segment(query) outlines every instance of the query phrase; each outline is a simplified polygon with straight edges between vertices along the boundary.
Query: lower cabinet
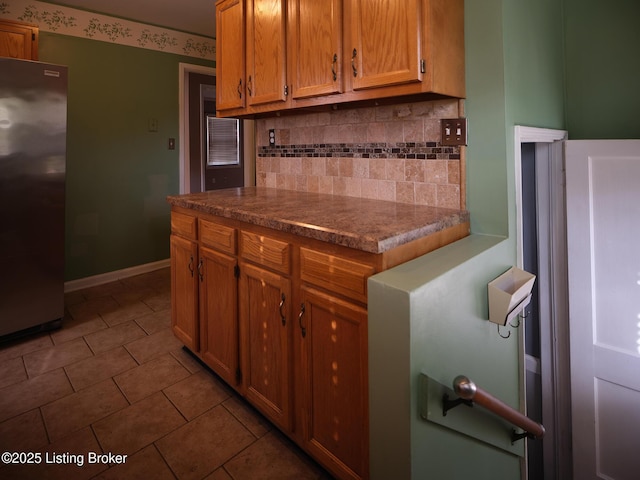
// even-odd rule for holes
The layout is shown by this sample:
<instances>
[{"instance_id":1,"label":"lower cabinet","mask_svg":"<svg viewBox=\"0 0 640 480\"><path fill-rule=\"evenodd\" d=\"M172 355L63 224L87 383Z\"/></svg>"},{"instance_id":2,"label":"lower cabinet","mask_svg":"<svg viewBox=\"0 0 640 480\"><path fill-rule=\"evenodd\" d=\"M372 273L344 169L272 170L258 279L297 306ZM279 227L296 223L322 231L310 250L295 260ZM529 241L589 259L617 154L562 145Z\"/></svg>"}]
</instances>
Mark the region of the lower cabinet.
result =
<instances>
[{"instance_id":1,"label":"lower cabinet","mask_svg":"<svg viewBox=\"0 0 640 480\"><path fill-rule=\"evenodd\" d=\"M300 404L302 423L303 447L337 476L344 479L357 479L368 478L368 421L367 312L364 307L343 300L333 295L303 286L301 295L300 338L302 398Z\"/></svg>"},{"instance_id":2,"label":"lower cabinet","mask_svg":"<svg viewBox=\"0 0 640 480\"><path fill-rule=\"evenodd\" d=\"M200 288L200 354L203 361L231 386L238 386L241 380L240 373L238 311L238 286L236 277L237 265L237 259L203 246L200 250L199 270Z\"/></svg>"},{"instance_id":3,"label":"lower cabinet","mask_svg":"<svg viewBox=\"0 0 640 480\"><path fill-rule=\"evenodd\" d=\"M197 356L337 478L353 480L369 478L368 340L367 335L367 278L405 257L396 251L390 256L372 254L302 238L295 235L175 207L172 211L171 260L172 290L172 325L175 335Z\"/></svg>"},{"instance_id":4,"label":"lower cabinet","mask_svg":"<svg viewBox=\"0 0 640 480\"><path fill-rule=\"evenodd\" d=\"M291 317L290 313L291 293L290 280L286 277L244 262L240 265L240 325L243 337L241 342L244 391L245 397L268 417L272 422L285 431L290 431L292 427L291 352Z\"/></svg>"},{"instance_id":5,"label":"lower cabinet","mask_svg":"<svg viewBox=\"0 0 640 480\"><path fill-rule=\"evenodd\" d=\"M196 242L176 235L170 236L171 280L172 320L172 329L175 336L194 352L199 351L198 284L198 278L195 272L198 261L198 247Z\"/></svg>"}]
</instances>

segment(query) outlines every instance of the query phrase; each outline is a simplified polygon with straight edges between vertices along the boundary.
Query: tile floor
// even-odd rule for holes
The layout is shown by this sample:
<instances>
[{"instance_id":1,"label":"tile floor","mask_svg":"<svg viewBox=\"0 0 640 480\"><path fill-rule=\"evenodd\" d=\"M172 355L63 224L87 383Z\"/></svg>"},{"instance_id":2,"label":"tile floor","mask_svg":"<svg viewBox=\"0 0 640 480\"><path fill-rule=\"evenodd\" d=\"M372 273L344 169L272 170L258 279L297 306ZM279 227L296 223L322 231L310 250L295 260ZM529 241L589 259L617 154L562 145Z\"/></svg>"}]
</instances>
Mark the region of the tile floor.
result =
<instances>
[{"instance_id":1,"label":"tile floor","mask_svg":"<svg viewBox=\"0 0 640 480\"><path fill-rule=\"evenodd\" d=\"M170 331L170 285L168 268L65 295L66 312L63 327L58 330L0 344L0 452L21 452L39 464L0 464L0 479L205 479L209 480L312 479L327 480L331 477L216 377L184 351ZM127 455L125 463L119 463L117 458L106 464L91 454L107 453Z\"/></svg>"}]
</instances>

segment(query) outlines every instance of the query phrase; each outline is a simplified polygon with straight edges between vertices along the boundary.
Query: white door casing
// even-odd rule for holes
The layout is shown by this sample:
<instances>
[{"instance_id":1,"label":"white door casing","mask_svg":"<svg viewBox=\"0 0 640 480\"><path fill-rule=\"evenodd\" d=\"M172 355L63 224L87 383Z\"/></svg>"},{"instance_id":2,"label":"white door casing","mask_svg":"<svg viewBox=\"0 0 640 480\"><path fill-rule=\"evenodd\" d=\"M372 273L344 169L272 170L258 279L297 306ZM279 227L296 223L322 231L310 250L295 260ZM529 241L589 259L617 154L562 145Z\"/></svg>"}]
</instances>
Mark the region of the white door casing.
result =
<instances>
[{"instance_id":1,"label":"white door casing","mask_svg":"<svg viewBox=\"0 0 640 480\"><path fill-rule=\"evenodd\" d=\"M640 477L640 140L614 141L570 141L565 143L570 336L573 459L574 478L581 480L599 479L634 480Z\"/></svg>"}]
</instances>

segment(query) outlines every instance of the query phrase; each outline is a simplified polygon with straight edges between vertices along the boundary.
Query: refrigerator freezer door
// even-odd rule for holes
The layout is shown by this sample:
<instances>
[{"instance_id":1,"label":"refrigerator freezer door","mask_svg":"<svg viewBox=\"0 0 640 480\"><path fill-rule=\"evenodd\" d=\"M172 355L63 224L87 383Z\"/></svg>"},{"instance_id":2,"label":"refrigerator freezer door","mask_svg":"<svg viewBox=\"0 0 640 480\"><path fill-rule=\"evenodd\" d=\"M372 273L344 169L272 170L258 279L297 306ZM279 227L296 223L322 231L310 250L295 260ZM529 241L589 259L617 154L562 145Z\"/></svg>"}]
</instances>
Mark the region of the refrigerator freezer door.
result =
<instances>
[{"instance_id":1,"label":"refrigerator freezer door","mask_svg":"<svg viewBox=\"0 0 640 480\"><path fill-rule=\"evenodd\" d=\"M12 59L0 59L0 336L61 319L64 312L64 242L67 94L67 67Z\"/></svg>"}]
</instances>

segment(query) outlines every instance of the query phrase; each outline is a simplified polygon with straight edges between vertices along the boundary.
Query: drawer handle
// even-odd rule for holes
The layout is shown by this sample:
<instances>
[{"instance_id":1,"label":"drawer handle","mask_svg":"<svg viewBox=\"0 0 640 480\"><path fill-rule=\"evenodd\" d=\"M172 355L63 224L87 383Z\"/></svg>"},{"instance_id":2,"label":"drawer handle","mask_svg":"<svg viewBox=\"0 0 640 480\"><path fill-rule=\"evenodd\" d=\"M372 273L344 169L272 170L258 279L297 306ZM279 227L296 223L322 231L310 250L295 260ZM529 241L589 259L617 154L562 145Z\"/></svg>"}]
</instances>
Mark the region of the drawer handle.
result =
<instances>
[{"instance_id":1,"label":"drawer handle","mask_svg":"<svg viewBox=\"0 0 640 480\"><path fill-rule=\"evenodd\" d=\"M253 96L253 91L252 93L253 88L252 77L251 74L248 79L247 86L247 91L248 89L249 96Z\"/></svg>"},{"instance_id":2,"label":"drawer handle","mask_svg":"<svg viewBox=\"0 0 640 480\"><path fill-rule=\"evenodd\" d=\"M283 312L283 307L285 303L285 295L283 292L281 295L281 300L279 304L279 312L281 317L282 325L285 326L286 324L286 318Z\"/></svg>"},{"instance_id":3,"label":"drawer handle","mask_svg":"<svg viewBox=\"0 0 640 480\"><path fill-rule=\"evenodd\" d=\"M200 260L197 267L198 271L198 275L201 282L203 281L203 272L202 274L203 261L201 258Z\"/></svg>"},{"instance_id":4,"label":"drawer handle","mask_svg":"<svg viewBox=\"0 0 640 480\"><path fill-rule=\"evenodd\" d=\"M242 99L242 77L239 81L239 83L237 89L238 94L240 99Z\"/></svg>"},{"instance_id":5,"label":"drawer handle","mask_svg":"<svg viewBox=\"0 0 640 480\"><path fill-rule=\"evenodd\" d=\"M302 323L302 319L304 315L305 311L305 305L303 302L301 305L301 310L299 314L299 325L301 329L301 332L303 339L306 335L306 327L304 327Z\"/></svg>"},{"instance_id":6,"label":"drawer handle","mask_svg":"<svg viewBox=\"0 0 640 480\"><path fill-rule=\"evenodd\" d=\"M193 261L193 255L191 255L190 258L189 265L188 263L188 268L191 274L191 278L192 277L194 276Z\"/></svg>"}]
</instances>

